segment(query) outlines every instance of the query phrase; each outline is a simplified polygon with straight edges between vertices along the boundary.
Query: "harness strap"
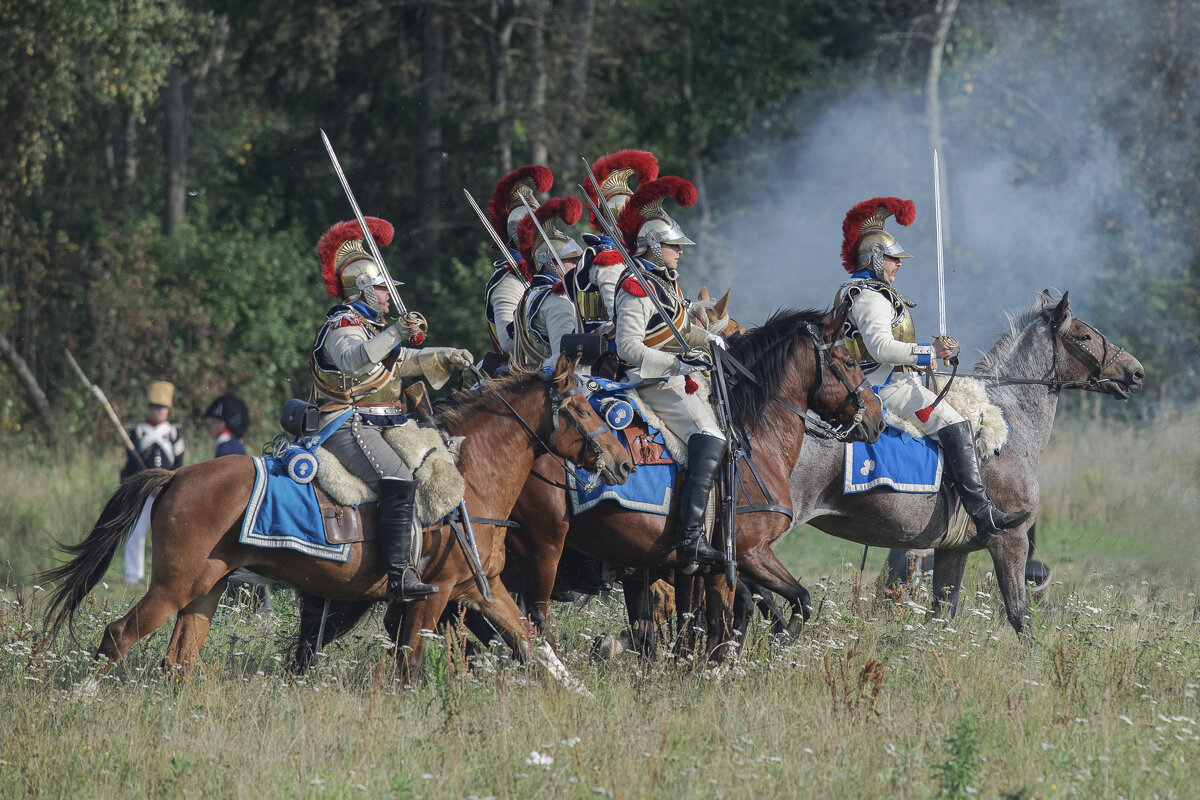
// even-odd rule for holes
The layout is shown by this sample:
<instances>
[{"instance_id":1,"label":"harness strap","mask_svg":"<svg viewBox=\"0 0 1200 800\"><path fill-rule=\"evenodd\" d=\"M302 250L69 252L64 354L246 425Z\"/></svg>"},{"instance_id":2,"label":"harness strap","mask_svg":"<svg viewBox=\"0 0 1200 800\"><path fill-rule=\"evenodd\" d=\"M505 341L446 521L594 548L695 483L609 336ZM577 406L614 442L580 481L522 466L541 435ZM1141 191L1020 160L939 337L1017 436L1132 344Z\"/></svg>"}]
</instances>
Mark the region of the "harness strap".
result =
<instances>
[{"instance_id":1,"label":"harness strap","mask_svg":"<svg viewBox=\"0 0 1200 800\"><path fill-rule=\"evenodd\" d=\"M472 523L477 523L510 528L517 528L521 526L517 523L510 520L503 520L469 515L469 518Z\"/></svg>"},{"instance_id":2,"label":"harness strap","mask_svg":"<svg viewBox=\"0 0 1200 800\"><path fill-rule=\"evenodd\" d=\"M761 504L754 504L742 506L738 506L735 510L736 514L764 512L771 512L778 513L786 517L790 520L794 519L794 514L791 508L779 504L771 503L765 503Z\"/></svg>"}]
</instances>

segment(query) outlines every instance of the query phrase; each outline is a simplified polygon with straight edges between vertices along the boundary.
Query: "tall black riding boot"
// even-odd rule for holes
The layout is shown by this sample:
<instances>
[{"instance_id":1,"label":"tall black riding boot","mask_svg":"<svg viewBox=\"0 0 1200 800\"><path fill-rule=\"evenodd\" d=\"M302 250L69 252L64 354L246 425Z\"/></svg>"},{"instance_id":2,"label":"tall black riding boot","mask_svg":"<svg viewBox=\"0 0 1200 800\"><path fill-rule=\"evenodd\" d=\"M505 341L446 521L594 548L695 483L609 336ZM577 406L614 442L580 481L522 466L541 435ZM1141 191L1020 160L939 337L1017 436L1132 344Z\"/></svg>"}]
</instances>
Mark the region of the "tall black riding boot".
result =
<instances>
[{"instance_id":1,"label":"tall black riding boot","mask_svg":"<svg viewBox=\"0 0 1200 800\"><path fill-rule=\"evenodd\" d=\"M718 563L724 562L724 555L709 545L704 535L704 517L709 495L726 452L727 443L722 439L697 432L688 439L688 468L681 492L676 549L677 556L685 565L684 572L694 571L701 562Z\"/></svg>"},{"instance_id":2,"label":"tall black riding boot","mask_svg":"<svg viewBox=\"0 0 1200 800\"><path fill-rule=\"evenodd\" d=\"M1027 509L1011 512L1000 511L992 502L983 484L970 426L966 421L944 427L938 431L938 438L943 448L951 476L956 485L965 510L972 519L980 536L987 543L999 530L1015 528L1029 518L1031 512Z\"/></svg>"},{"instance_id":3,"label":"tall black riding boot","mask_svg":"<svg viewBox=\"0 0 1200 800\"><path fill-rule=\"evenodd\" d=\"M407 601L421 599L438 591L438 586L422 583L416 569L409 564L412 542L414 501L416 485L414 481L391 477L383 477L380 482L380 502L379 525L380 544L388 575L387 597L391 600Z\"/></svg>"}]
</instances>

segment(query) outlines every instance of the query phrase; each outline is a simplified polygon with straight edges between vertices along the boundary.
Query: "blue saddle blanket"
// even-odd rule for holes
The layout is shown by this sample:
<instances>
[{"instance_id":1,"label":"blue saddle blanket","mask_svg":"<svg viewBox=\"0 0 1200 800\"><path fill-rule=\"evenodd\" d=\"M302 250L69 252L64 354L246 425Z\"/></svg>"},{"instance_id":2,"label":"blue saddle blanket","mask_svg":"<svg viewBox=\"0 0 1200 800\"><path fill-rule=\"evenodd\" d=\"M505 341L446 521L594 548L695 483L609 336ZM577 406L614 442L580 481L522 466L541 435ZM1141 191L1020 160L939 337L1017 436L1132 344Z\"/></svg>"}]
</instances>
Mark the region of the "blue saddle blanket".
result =
<instances>
[{"instance_id":1,"label":"blue saddle blanket","mask_svg":"<svg viewBox=\"0 0 1200 800\"><path fill-rule=\"evenodd\" d=\"M308 555L344 563L349 557L352 546L348 543L334 545L327 542L313 483L301 484L290 478L283 472L278 461L270 457L257 457L253 459L255 469L255 479L239 537L240 542L260 547L293 549Z\"/></svg>"},{"instance_id":2,"label":"blue saddle blanket","mask_svg":"<svg viewBox=\"0 0 1200 800\"><path fill-rule=\"evenodd\" d=\"M639 465L623 485L609 486L600 481L591 491L584 491L596 478L596 474L577 467L567 476L568 493L572 514L578 514L589 510L605 500L611 500L628 509L666 516L669 512L675 478L679 470L678 465L673 462L668 464ZM605 417L604 402L614 397L628 402L638 416L642 416L633 398L623 391L631 386L598 378L590 378L600 387L600 391L594 391L591 397L592 406ZM665 447L664 439L658 429L648 425L648 434L652 441ZM629 450L629 443L625 430L614 430L618 440Z\"/></svg>"},{"instance_id":3,"label":"blue saddle blanket","mask_svg":"<svg viewBox=\"0 0 1200 800\"><path fill-rule=\"evenodd\" d=\"M843 489L846 494L861 492L880 486L887 486L899 492L918 493L933 493L939 490L942 478L943 465L941 448L932 440L926 437L916 437L888 425L875 444L852 442L845 444Z\"/></svg>"}]
</instances>

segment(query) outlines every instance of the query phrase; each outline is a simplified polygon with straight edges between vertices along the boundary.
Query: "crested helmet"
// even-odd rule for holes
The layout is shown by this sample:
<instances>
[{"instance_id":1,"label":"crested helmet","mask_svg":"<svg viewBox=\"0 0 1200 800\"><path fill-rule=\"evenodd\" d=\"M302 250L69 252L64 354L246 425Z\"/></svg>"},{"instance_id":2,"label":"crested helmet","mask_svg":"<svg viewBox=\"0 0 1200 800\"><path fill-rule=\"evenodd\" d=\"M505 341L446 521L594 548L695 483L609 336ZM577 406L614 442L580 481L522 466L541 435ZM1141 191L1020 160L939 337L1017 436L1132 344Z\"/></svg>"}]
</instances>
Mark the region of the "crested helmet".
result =
<instances>
[{"instance_id":1,"label":"crested helmet","mask_svg":"<svg viewBox=\"0 0 1200 800\"><path fill-rule=\"evenodd\" d=\"M691 207L698 199L698 192L690 181L676 176L665 176L642 185L631 195L617 219L626 247L632 255L645 257L660 269L666 269L661 250L662 244L679 245L695 245L693 241L686 236L678 224L663 208L664 200L669 197L682 207ZM672 281L676 275L667 275Z\"/></svg>"},{"instance_id":2,"label":"crested helmet","mask_svg":"<svg viewBox=\"0 0 1200 800\"><path fill-rule=\"evenodd\" d=\"M561 260L583 256L583 250L559 225L570 227L577 223L582 215L582 204L575 195L561 198L554 198L535 209L534 215L546 234L545 240L539 233L532 217L527 214L520 220L517 229L518 250L523 260L538 272L549 272L553 275L554 253Z\"/></svg>"},{"instance_id":3,"label":"crested helmet","mask_svg":"<svg viewBox=\"0 0 1200 800\"><path fill-rule=\"evenodd\" d=\"M491 224L499 238L510 246L515 246L517 238L517 226L521 219L528 214L522 199L532 208L540 206L535 194L548 192L553 185L553 174L547 167L539 165L528 165L515 170L502 178L497 184L490 197L488 211Z\"/></svg>"},{"instance_id":4,"label":"crested helmet","mask_svg":"<svg viewBox=\"0 0 1200 800\"><path fill-rule=\"evenodd\" d=\"M885 227L885 221L894 215L899 225L908 226L915 220L915 207L912 201L893 197L877 197L855 205L847 214L843 223L842 261L846 271L851 273L869 266L876 278L883 280L883 256L887 255L896 258L907 258L911 257Z\"/></svg>"},{"instance_id":5,"label":"crested helmet","mask_svg":"<svg viewBox=\"0 0 1200 800\"><path fill-rule=\"evenodd\" d=\"M357 220L349 220L334 225L321 238L317 246L317 253L322 265L322 275L327 291L331 297L348 302L353 302L360 299L377 312L381 310L374 291L366 291L374 287L387 285L382 269L366 250L362 228ZM364 217L368 230L377 245L383 246L391 243L394 233L394 227L385 220L374 217Z\"/></svg>"},{"instance_id":6,"label":"crested helmet","mask_svg":"<svg viewBox=\"0 0 1200 800\"><path fill-rule=\"evenodd\" d=\"M636 177L639 186L655 180L658 175L658 161L652 152L637 150L623 150L600 158L592 165L592 173L600 187L600 193L614 217L618 216L634 191L630 185L630 179ZM584 180L583 187L590 199L599 207L600 200L590 180ZM593 230L599 232L604 229L601 221L589 208L589 223Z\"/></svg>"}]
</instances>

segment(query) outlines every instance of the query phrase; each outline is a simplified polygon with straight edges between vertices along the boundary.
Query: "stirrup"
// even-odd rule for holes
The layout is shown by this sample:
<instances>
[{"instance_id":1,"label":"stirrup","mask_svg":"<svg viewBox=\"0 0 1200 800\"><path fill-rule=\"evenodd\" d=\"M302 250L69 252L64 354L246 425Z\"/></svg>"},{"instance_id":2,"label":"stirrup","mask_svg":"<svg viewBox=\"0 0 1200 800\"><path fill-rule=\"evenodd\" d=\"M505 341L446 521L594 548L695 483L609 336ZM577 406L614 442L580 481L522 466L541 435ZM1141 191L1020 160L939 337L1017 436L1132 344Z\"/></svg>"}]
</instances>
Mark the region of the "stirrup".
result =
<instances>
[{"instance_id":1,"label":"stirrup","mask_svg":"<svg viewBox=\"0 0 1200 800\"><path fill-rule=\"evenodd\" d=\"M415 569L411 567L406 567L399 578L389 577L387 589L387 596L390 601L407 602L419 600L439 592L439 586L423 583Z\"/></svg>"}]
</instances>

